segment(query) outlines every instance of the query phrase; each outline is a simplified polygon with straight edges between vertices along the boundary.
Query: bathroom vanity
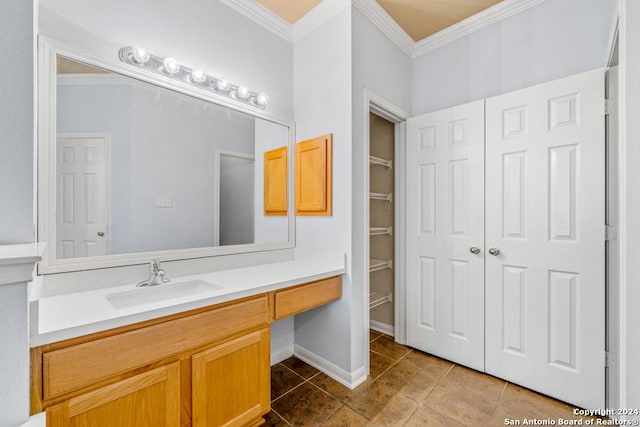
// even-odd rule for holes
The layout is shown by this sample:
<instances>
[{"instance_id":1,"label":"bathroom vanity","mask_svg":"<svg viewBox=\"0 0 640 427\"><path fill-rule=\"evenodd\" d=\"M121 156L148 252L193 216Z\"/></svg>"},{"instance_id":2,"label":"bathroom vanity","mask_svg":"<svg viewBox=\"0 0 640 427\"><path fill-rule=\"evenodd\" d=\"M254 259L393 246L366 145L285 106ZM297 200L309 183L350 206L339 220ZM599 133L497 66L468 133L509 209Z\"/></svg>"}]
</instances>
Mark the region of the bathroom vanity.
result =
<instances>
[{"instance_id":1,"label":"bathroom vanity","mask_svg":"<svg viewBox=\"0 0 640 427\"><path fill-rule=\"evenodd\" d=\"M130 298L141 303L128 307L118 306L118 300L108 296L125 292L154 292L154 288L138 289L131 285L79 293L85 305L80 314L65 313L66 320L54 319L52 313L59 317L66 304L73 304L78 295L71 294L41 299L33 302L42 325L41 334L32 335L32 343L41 343L31 349L32 382L31 387L32 413L47 411L47 426L99 425L98 420L109 420L110 425L188 426L259 425L270 408L270 323L339 299L342 293L341 268L323 262L290 261L222 271L183 278L175 284L158 285L157 289L197 281L221 285L190 295L147 303L136 297ZM107 325L123 324L113 329ZM127 323L144 317L149 319Z\"/></svg>"}]
</instances>

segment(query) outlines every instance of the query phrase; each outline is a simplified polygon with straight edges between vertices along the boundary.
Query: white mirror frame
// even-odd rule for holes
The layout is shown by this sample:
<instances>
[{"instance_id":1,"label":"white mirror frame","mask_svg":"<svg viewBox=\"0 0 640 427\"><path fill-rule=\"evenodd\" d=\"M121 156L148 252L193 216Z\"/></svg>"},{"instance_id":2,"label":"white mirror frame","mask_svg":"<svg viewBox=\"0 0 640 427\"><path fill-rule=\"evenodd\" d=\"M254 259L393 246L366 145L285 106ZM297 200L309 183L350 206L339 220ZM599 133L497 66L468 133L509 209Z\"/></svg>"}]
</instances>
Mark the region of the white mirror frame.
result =
<instances>
[{"instance_id":1,"label":"white mirror frame","mask_svg":"<svg viewBox=\"0 0 640 427\"><path fill-rule=\"evenodd\" d=\"M288 127L288 151L292 154L295 131L294 122L268 115L262 110L193 86L119 62L102 59L50 38L39 36L38 49L38 105L37 190L38 213L37 222L37 242L48 242L42 261L38 264L38 274L57 273L142 264L148 263L155 256L163 261L210 257L225 255L295 248L295 222L293 192L293 155L288 155L288 241L274 243L260 243L237 245L109 255L68 259L56 259L56 81L56 57L59 55L97 67L222 106L262 119ZM113 58L117 58L116 51Z\"/></svg>"}]
</instances>

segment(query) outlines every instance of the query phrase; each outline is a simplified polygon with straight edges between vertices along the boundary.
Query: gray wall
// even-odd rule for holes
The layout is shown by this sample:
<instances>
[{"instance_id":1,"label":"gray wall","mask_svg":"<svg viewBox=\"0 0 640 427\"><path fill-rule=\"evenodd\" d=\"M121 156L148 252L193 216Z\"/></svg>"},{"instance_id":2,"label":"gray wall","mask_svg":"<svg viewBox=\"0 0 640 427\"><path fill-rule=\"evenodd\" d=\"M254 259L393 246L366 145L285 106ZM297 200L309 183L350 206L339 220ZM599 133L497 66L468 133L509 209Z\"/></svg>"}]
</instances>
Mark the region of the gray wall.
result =
<instances>
[{"instance_id":1,"label":"gray wall","mask_svg":"<svg viewBox=\"0 0 640 427\"><path fill-rule=\"evenodd\" d=\"M3 0L0 15L0 58L2 58L0 68L0 154L0 221L0 244L34 242L33 212L34 114L34 69L33 2L21 0Z\"/></svg>"},{"instance_id":2,"label":"gray wall","mask_svg":"<svg viewBox=\"0 0 640 427\"><path fill-rule=\"evenodd\" d=\"M367 266L369 261L364 258L365 244L368 240L361 225L365 222L364 207L369 195L364 191L366 169L370 168L364 158L365 146L370 142L364 140L364 130L369 124L369 113L364 104L364 90L369 90L407 112L411 109L411 60L358 10L353 8L352 16L353 52L352 98L353 126L352 141L353 163L352 167L353 185L352 210L354 304L352 309L354 342L360 343L353 350L354 364L364 360L366 347L362 342L368 340L368 334L362 337L363 329L364 310L368 310L368 305L363 305L362 301L368 301L368 295L364 295L364 276L369 274Z\"/></svg>"},{"instance_id":3,"label":"gray wall","mask_svg":"<svg viewBox=\"0 0 640 427\"><path fill-rule=\"evenodd\" d=\"M627 85L620 95L620 115L622 122L622 131L620 143L621 213L621 227L619 231L622 259L620 276L621 280L621 323L622 339L626 341L626 348L622 348L620 360L622 377L621 382L621 408L640 408L640 334L637 329L640 324L640 312L638 308L640 301L640 271L637 266L640 249L640 193L637 186L640 181L640 169L638 165L640 161L640 90L640 17L640 3L636 0L621 0L620 49L620 70L621 84ZM629 417L636 420L640 417Z\"/></svg>"},{"instance_id":4,"label":"gray wall","mask_svg":"<svg viewBox=\"0 0 640 427\"><path fill-rule=\"evenodd\" d=\"M541 4L417 58L413 64L413 85L412 114L418 115L500 94L604 66L608 48L608 42L613 21L616 0L547 0Z\"/></svg>"},{"instance_id":5,"label":"gray wall","mask_svg":"<svg viewBox=\"0 0 640 427\"><path fill-rule=\"evenodd\" d=\"M333 215L321 217L312 216L296 218L296 247L306 249L326 249L347 253L347 273L343 277L343 294L340 300L312 311L295 316L295 343L332 363L347 372L352 372L351 341L351 316L353 300L353 291L351 279L351 201L352 193L351 172L352 168L351 145L352 130L351 103L351 8L347 7L294 45L294 100L297 141L303 140L333 132Z\"/></svg>"},{"instance_id":6,"label":"gray wall","mask_svg":"<svg viewBox=\"0 0 640 427\"><path fill-rule=\"evenodd\" d=\"M34 53L33 2L21 0L3 0L0 15L0 82L0 154L0 244L33 242L33 222L34 104ZM27 284L0 285L0 426L14 426L26 420L29 414L29 374Z\"/></svg>"}]
</instances>

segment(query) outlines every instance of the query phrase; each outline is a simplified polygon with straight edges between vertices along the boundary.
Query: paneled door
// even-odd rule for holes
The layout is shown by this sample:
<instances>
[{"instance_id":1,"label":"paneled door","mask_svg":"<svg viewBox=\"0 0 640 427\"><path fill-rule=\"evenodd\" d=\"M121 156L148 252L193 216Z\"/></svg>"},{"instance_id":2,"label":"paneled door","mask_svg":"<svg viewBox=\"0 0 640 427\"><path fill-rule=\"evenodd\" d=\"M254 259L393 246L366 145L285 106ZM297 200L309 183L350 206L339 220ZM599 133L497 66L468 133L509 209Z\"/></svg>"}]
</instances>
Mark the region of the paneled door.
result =
<instances>
[{"instance_id":1,"label":"paneled door","mask_svg":"<svg viewBox=\"0 0 640 427\"><path fill-rule=\"evenodd\" d=\"M486 372L581 407L604 408L604 333L605 323L604 216L605 210L604 75L602 70L596 70L492 98L486 101L486 299Z\"/></svg>"},{"instance_id":2,"label":"paneled door","mask_svg":"<svg viewBox=\"0 0 640 427\"><path fill-rule=\"evenodd\" d=\"M409 119L407 123L407 282L407 345L479 370L484 369L484 100Z\"/></svg>"},{"instance_id":3,"label":"paneled door","mask_svg":"<svg viewBox=\"0 0 640 427\"><path fill-rule=\"evenodd\" d=\"M57 138L57 181L56 185L57 205L56 251L58 258L70 258L107 255L107 237L108 193L107 188L108 178L106 138L61 137Z\"/></svg>"}]
</instances>

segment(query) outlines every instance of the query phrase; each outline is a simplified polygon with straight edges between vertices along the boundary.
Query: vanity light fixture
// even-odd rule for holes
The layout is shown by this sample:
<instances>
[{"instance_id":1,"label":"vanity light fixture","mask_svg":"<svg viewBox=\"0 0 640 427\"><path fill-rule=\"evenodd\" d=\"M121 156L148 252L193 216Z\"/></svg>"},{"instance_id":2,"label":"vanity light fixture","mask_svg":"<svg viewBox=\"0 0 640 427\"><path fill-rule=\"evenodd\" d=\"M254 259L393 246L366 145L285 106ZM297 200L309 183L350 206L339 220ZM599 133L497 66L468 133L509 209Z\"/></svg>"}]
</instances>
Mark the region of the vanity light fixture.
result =
<instances>
[{"instance_id":1,"label":"vanity light fixture","mask_svg":"<svg viewBox=\"0 0 640 427\"><path fill-rule=\"evenodd\" d=\"M237 85L230 82L225 77L215 77L208 75L199 69L192 69L179 64L175 58L169 57L164 58L150 53L144 48L127 46L120 49L118 54L121 62L132 65L177 80L183 81L195 86L209 90L217 94L225 96L262 109L266 108L269 98L267 94L263 92L254 92L244 85Z\"/></svg>"}]
</instances>

